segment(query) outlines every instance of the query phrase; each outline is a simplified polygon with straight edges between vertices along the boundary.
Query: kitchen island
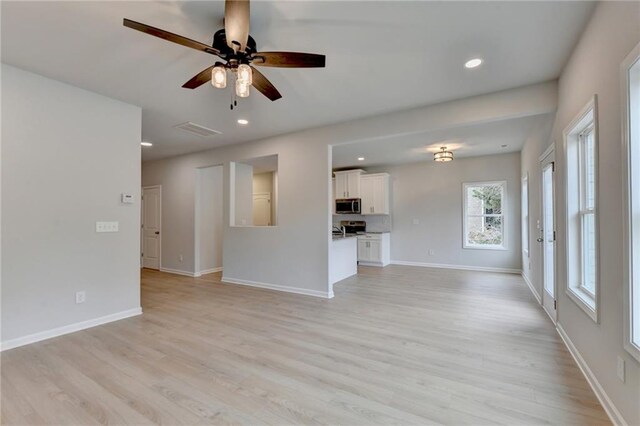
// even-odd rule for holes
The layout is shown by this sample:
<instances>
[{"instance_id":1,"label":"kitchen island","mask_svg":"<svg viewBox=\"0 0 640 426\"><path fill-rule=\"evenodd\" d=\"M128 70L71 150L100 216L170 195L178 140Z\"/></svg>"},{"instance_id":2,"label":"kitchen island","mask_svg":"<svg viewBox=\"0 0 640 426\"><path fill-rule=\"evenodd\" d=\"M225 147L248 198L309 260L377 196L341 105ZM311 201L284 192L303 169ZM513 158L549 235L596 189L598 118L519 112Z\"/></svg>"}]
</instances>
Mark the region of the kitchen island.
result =
<instances>
[{"instance_id":1,"label":"kitchen island","mask_svg":"<svg viewBox=\"0 0 640 426\"><path fill-rule=\"evenodd\" d=\"M329 272L330 282L332 284L357 274L357 236L354 234L349 234L345 235L334 235L331 243L330 252Z\"/></svg>"}]
</instances>

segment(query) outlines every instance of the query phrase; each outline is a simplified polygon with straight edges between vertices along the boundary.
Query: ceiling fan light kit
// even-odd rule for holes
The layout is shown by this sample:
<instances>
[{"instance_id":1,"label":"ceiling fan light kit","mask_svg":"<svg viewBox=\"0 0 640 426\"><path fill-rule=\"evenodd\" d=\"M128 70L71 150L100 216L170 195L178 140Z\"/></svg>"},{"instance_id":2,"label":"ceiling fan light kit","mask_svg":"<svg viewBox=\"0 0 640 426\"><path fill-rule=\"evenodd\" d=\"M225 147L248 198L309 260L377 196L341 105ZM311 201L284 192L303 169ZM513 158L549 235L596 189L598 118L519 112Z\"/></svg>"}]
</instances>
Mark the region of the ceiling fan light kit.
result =
<instances>
[{"instance_id":1,"label":"ceiling fan light kit","mask_svg":"<svg viewBox=\"0 0 640 426\"><path fill-rule=\"evenodd\" d=\"M213 67L212 72L211 81L212 85L216 88L224 89L227 83L226 68L221 65Z\"/></svg>"},{"instance_id":2,"label":"ceiling fan light kit","mask_svg":"<svg viewBox=\"0 0 640 426\"><path fill-rule=\"evenodd\" d=\"M215 32L211 46L161 29L127 19L123 19L123 26L178 44L216 56L222 59L225 63L217 62L199 73L181 87L193 90L210 81L215 88L225 89L227 85L227 71L231 71L236 76L235 93L237 97L249 97L251 85L273 102L282 96L272 83L252 65L269 67L290 68L325 68L325 55L294 52L258 52L256 42L249 34L250 8L249 0L225 0L224 28Z\"/></svg>"}]
</instances>

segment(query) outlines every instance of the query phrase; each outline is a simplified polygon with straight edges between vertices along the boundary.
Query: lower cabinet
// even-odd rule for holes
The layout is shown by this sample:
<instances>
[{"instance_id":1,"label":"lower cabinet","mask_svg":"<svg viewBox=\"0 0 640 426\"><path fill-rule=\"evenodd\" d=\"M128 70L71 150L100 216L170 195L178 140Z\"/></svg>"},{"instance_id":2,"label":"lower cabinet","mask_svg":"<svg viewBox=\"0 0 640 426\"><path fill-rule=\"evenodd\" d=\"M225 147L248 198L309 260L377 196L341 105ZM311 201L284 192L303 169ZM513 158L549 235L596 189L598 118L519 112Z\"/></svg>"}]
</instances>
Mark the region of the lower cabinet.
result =
<instances>
[{"instance_id":1,"label":"lower cabinet","mask_svg":"<svg viewBox=\"0 0 640 426\"><path fill-rule=\"evenodd\" d=\"M382 234L366 234L358 236L358 263L362 265L373 266L387 266L390 262L390 233L384 233Z\"/></svg>"}]
</instances>

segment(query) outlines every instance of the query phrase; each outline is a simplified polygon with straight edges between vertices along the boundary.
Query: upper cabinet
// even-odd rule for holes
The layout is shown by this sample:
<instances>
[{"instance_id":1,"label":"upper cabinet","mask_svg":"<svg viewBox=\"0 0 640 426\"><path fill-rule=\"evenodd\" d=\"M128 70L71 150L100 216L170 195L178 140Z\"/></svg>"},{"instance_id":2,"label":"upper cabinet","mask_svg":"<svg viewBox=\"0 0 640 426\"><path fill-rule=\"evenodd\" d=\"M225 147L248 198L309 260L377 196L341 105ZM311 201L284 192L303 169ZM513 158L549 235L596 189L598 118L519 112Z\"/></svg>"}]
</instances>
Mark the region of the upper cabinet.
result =
<instances>
[{"instance_id":1,"label":"upper cabinet","mask_svg":"<svg viewBox=\"0 0 640 426\"><path fill-rule=\"evenodd\" d=\"M334 172L335 176L335 199L356 198L361 198L361 175L364 170L353 170Z\"/></svg>"},{"instance_id":2,"label":"upper cabinet","mask_svg":"<svg viewBox=\"0 0 640 426\"><path fill-rule=\"evenodd\" d=\"M389 174L385 173L377 173L375 174L366 174L360 176L361 215L385 215L390 214L390 184Z\"/></svg>"}]
</instances>

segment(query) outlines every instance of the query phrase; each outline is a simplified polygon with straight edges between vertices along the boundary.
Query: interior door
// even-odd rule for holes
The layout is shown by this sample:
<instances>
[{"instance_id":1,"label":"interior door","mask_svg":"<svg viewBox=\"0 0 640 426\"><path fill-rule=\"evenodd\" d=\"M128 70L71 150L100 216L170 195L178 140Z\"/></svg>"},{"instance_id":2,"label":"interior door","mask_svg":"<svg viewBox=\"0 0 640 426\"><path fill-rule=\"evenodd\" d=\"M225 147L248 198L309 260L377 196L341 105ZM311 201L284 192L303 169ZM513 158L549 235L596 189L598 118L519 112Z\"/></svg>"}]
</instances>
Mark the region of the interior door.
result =
<instances>
[{"instance_id":1,"label":"interior door","mask_svg":"<svg viewBox=\"0 0 640 426\"><path fill-rule=\"evenodd\" d=\"M253 193L253 226L271 226L271 204L270 195L269 191L264 193Z\"/></svg>"},{"instance_id":2,"label":"interior door","mask_svg":"<svg viewBox=\"0 0 640 426\"><path fill-rule=\"evenodd\" d=\"M143 267L157 270L160 269L161 239L161 188L158 186L143 188L143 201L142 199L143 215L142 231L143 237L143 253L142 258Z\"/></svg>"},{"instance_id":3,"label":"interior door","mask_svg":"<svg viewBox=\"0 0 640 426\"><path fill-rule=\"evenodd\" d=\"M556 256L555 207L555 172L554 153L552 152L541 160L542 174L542 220L540 234L538 241L542 246L542 262L543 292L542 296L544 308L555 323L556 317L556 278L555 274L556 266Z\"/></svg>"}]
</instances>

